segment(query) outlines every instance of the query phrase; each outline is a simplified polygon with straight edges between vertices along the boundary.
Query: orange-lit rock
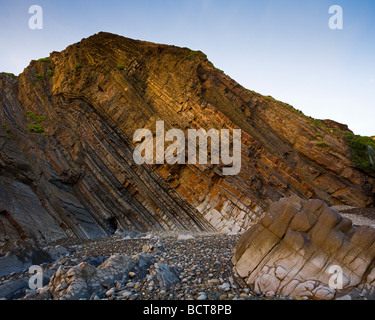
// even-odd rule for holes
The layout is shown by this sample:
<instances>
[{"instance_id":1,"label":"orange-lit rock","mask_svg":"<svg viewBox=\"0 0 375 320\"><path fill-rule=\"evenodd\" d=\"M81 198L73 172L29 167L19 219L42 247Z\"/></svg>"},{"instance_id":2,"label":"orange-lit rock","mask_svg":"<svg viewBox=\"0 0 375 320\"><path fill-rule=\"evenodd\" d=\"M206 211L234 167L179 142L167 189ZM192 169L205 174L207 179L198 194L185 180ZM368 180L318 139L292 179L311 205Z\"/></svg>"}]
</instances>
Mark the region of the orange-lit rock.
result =
<instances>
[{"instance_id":1,"label":"orange-lit rock","mask_svg":"<svg viewBox=\"0 0 375 320\"><path fill-rule=\"evenodd\" d=\"M317 197L333 205L343 204L364 207L374 203L374 179L353 166L348 148L342 136L333 134L329 129L337 128L336 122L326 122L320 127L313 126L313 119L307 117L285 104L245 89L216 68L202 54L194 54L188 49L133 40L107 33L99 33L50 56L50 62L32 61L19 77L0 74L0 121L5 127L0 128L0 175L21 183L31 188L43 208L56 223L57 237L64 235L91 238L107 236L117 229L153 230L226 231L244 231L260 219L272 201L295 194L303 198ZM242 171L236 176L222 176L222 165L135 165L132 158L133 145L132 136L137 129L146 128L155 133L155 124L159 120L165 121L165 131L174 128L186 131L190 128L221 129L242 129ZM46 118L41 124L45 133L32 133L27 130L31 120L26 117L27 110ZM18 217L16 210L0 196L0 212L5 209L9 216ZM317 134L322 135L331 148L319 148ZM17 223L25 234L29 226L17 217ZM23 211L28 208L28 202L24 199L18 199ZM0 241L3 241L8 229L0 227ZM4 226L12 225L6 216L0 214ZM11 238L20 237L19 232L12 229ZM36 74L42 75L44 79L37 79Z\"/></svg>"}]
</instances>

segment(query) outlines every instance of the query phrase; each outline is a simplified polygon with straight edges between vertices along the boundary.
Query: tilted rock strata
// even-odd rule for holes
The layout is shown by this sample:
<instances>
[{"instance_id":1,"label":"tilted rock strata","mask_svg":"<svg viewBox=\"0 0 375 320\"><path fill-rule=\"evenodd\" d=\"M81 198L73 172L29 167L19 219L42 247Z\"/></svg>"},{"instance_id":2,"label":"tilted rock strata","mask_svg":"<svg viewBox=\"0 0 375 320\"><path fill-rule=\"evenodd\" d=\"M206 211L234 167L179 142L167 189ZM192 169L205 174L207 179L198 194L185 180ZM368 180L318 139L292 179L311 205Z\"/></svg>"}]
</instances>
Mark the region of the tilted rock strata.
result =
<instances>
[{"instance_id":1,"label":"tilted rock strata","mask_svg":"<svg viewBox=\"0 0 375 320\"><path fill-rule=\"evenodd\" d=\"M295 194L305 198L318 197L333 205L343 204L362 207L373 203L374 179L353 167L348 147L342 138L311 126L309 121L281 103L245 89L213 66L204 57L191 55L190 49L132 40L111 34L99 33L50 56L50 61L33 61L18 78L0 73L0 174L12 188L0 194L0 241L9 238L56 239L67 235L83 238L98 238L112 234L116 229L144 231L176 230L237 232L245 230L260 219L272 201ZM165 120L165 131L174 128L186 131L191 128L218 129L242 129L242 170L238 176L223 176L221 165L136 165L133 160L133 134L137 129L148 128L155 133L155 122ZM44 209L40 210L37 223L31 230L22 220L23 213L28 211L28 201L17 195L32 191ZM26 115L28 111L46 118L41 124L44 130L44 134L28 132L28 125L33 124ZM331 147L324 149L316 146L316 133L322 133ZM46 227L50 219L46 213L55 221L53 230ZM8 198L17 198L18 205L8 205Z\"/></svg>"},{"instance_id":2,"label":"tilted rock strata","mask_svg":"<svg viewBox=\"0 0 375 320\"><path fill-rule=\"evenodd\" d=\"M241 237L234 250L233 262L236 279L243 286L248 286L253 290L270 296L275 295L281 295L287 297L303 297L329 300L349 295L351 298L366 297L373 299L375 295L375 229L365 226L354 228L350 219L344 218L336 211L325 204L320 200L311 200L305 201L295 195L272 204L267 215ZM340 267L342 271L342 290L338 281L339 274L332 274Z\"/></svg>"}]
</instances>

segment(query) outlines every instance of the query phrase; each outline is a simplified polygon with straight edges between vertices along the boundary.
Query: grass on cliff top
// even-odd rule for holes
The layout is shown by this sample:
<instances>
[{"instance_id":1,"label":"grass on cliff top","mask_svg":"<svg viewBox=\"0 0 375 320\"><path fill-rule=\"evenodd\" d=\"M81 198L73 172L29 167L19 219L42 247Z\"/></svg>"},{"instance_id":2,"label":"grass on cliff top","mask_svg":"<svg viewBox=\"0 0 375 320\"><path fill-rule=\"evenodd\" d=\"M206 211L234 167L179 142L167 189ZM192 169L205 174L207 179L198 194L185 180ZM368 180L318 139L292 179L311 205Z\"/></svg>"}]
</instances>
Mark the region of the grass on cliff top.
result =
<instances>
[{"instance_id":1,"label":"grass on cliff top","mask_svg":"<svg viewBox=\"0 0 375 320\"><path fill-rule=\"evenodd\" d=\"M42 58L37 61L39 62L43 62L50 63L51 62L51 58L47 57L46 58Z\"/></svg>"},{"instance_id":2,"label":"grass on cliff top","mask_svg":"<svg viewBox=\"0 0 375 320\"><path fill-rule=\"evenodd\" d=\"M195 60L193 59L197 58L204 61L208 60L207 55L205 54L201 51L200 50L196 51L190 50L189 55L188 54L187 59L191 60Z\"/></svg>"},{"instance_id":3,"label":"grass on cliff top","mask_svg":"<svg viewBox=\"0 0 375 320\"><path fill-rule=\"evenodd\" d=\"M309 117L305 115L302 111L295 108L291 105L289 104L276 99L271 96L263 96L265 99L271 101L276 102L281 104L285 107L292 112L305 118L309 118Z\"/></svg>"},{"instance_id":4,"label":"grass on cliff top","mask_svg":"<svg viewBox=\"0 0 375 320\"><path fill-rule=\"evenodd\" d=\"M13 73L1 72L1 73L12 77L16 77Z\"/></svg>"},{"instance_id":5,"label":"grass on cliff top","mask_svg":"<svg viewBox=\"0 0 375 320\"><path fill-rule=\"evenodd\" d=\"M215 67L213 63L209 60L206 54L199 50L197 51L190 50L190 51L186 58L189 60L193 60L197 59L208 64L208 66L218 71L223 73L223 71Z\"/></svg>"},{"instance_id":6,"label":"grass on cliff top","mask_svg":"<svg viewBox=\"0 0 375 320\"><path fill-rule=\"evenodd\" d=\"M350 132L346 131L343 131L337 128L333 127L330 126L325 123L322 120L313 118L304 114L302 111L295 108L289 104L275 99L271 96L264 96L265 99L272 101L277 102L281 104L289 110L298 116L302 117L309 126L316 132L317 132L316 137L317 138L318 137L323 138L323 136L319 131L323 132L332 136L335 136L341 138Z\"/></svg>"}]
</instances>

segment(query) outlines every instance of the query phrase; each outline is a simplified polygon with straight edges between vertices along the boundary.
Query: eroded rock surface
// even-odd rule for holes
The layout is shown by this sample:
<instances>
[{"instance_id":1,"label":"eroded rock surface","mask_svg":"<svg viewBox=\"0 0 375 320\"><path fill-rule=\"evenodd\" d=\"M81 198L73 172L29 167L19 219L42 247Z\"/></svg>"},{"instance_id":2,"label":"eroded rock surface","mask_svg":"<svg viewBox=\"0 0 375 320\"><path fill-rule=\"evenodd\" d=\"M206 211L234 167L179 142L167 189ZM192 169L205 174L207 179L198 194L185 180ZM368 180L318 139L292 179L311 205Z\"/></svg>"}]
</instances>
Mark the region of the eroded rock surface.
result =
<instances>
[{"instance_id":1,"label":"eroded rock surface","mask_svg":"<svg viewBox=\"0 0 375 320\"><path fill-rule=\"evenodd\" d=\"M306 201L296 196L279 200L272 204L267 215L256 225L251 228L241 237L234 250L233 262L234 266L234 273L239 284L249 287L256 292L264 293L268 296L281 295L287 297L303 297L316 299L355 298L365 297L375 299L375 229L368 226L353 227L351 220L343 217L335 210L329 207L320 200L310 200Z\"/></svg>"},{"instance_id":2,"label":"eroded rock surface","mask_svg":"<svg viewBox=\"0 0 375 320\"><path fill-rule=\"evenodd\" d=\"M83 262L76 266L72 267L60 267L52 278L49 284L49 292L54 300L63 298L69 300L87 299L97 291L101 290L103 284L110 284L117 280L125 281L125 280L129 279L129 272L137 267L137 272L140 274L147 272L148 267L153 264L153 255L141 254L140 256L132 257L128 255L113 255L97 268L88 263ZM143 267L139 271L139 266Z\"/></svg>"},{"instance_id":3,"label":"eroded rock surface","mask_svg":"<svg viewBox=\"0 0 375 320\"><path fill-rule=\"evenodd\" d=\"M348 128L331 121L316 123L290 106L246 89L212 65L203 54L189 49L134 40L107 33L99 33L67 48L61 52L52 52L49 58L33 62L17 77L0 73L0 240L32 239L39 242L55 240L66 236L91 239L105 237L114 233L116 229L142 232L166 230L196 232L202 231L237 232L246 230L262 218L270 203L293 193L305 198L317 197L332 205L368 206L374 203L374 177L354 167L343 133L351 132ZM155 122L161 120L165 121L165 130L180 129L186 134L188 129L242 129L242 170L237 176L223 176L222 165L136 165L133 160L133 135L137 129L148 128L155 134ZM323 141L331 147L323 149L317 145Z\"/></svg>"},{"instance_id":4,"label":"eroded rock surface","mask_svg":"<svg viewBox=\"0 0 375 320\"><path fill-rule=\"evenodd\" d=\"M42 249L35 247L30 243L25 241L18 241L14 244L11 244L9 251L6 244L0 247L0 277L12 273L16 273L24 271L33 265L39 265L43 263L51 262L53 259L48 252Z\"/></svg>"}]
</instances>

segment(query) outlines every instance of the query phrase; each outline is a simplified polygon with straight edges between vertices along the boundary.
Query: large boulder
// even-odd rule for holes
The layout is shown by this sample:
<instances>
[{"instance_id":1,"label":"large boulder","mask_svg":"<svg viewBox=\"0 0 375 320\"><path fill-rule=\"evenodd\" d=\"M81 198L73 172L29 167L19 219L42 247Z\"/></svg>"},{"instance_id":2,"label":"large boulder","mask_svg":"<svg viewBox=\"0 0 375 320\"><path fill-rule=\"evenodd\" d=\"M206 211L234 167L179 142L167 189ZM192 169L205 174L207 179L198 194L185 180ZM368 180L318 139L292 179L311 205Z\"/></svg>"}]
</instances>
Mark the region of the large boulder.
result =
<instances>
[{"instance_id":1,"label":"large boulder","mask_svg":"<svg viewBox=\"0 0 375 320\"><path fill-rule=\"evenodd\" d=\"M114 254L96 268L87 262L83 262L76 266L72 267L60 267L52 278L49 284L49 291L53 299L62 299L71 300L88 299L94 293L103 290L103 284L109 284L117 280L123 281L128 279L130 270L134 270L140 274L145 274L145 269L152 265L154 256L149 254L142 254L134 256Z\"/></svg>"},{"instance_id":2,"label":"large boulder","mask_svg":"<svg viewBox=\"0 0 375 320\"><path fill-rule=\"evenodd\" d=\"M300 297L329 300L336 299L353 299L364 297L371 299L375 299L375 229L368 226L354 227L349 219L343 217L335 210L319 200L310 200L306 201L296 196L281 200L272 204L267 215L240 238L234 250L233 265L235 278L239 285L248 287L254 291L270 296L279 295L286 297Z\"/></svg>"},{"instance_id":3,"label":"large boulder","mask_svg":"<svg viewBox=\"0 0 375 320\"><path fill-rule=\"evenodd\" d=\"M35 246L31 243L26 241L19 240L9 246L13 249L8 250L6 245L0 246L0 277L13 273L20 273L25 271L33 265L38 265L51 262L54 260L49 253Z\"/></svg>"}]
</instances>

